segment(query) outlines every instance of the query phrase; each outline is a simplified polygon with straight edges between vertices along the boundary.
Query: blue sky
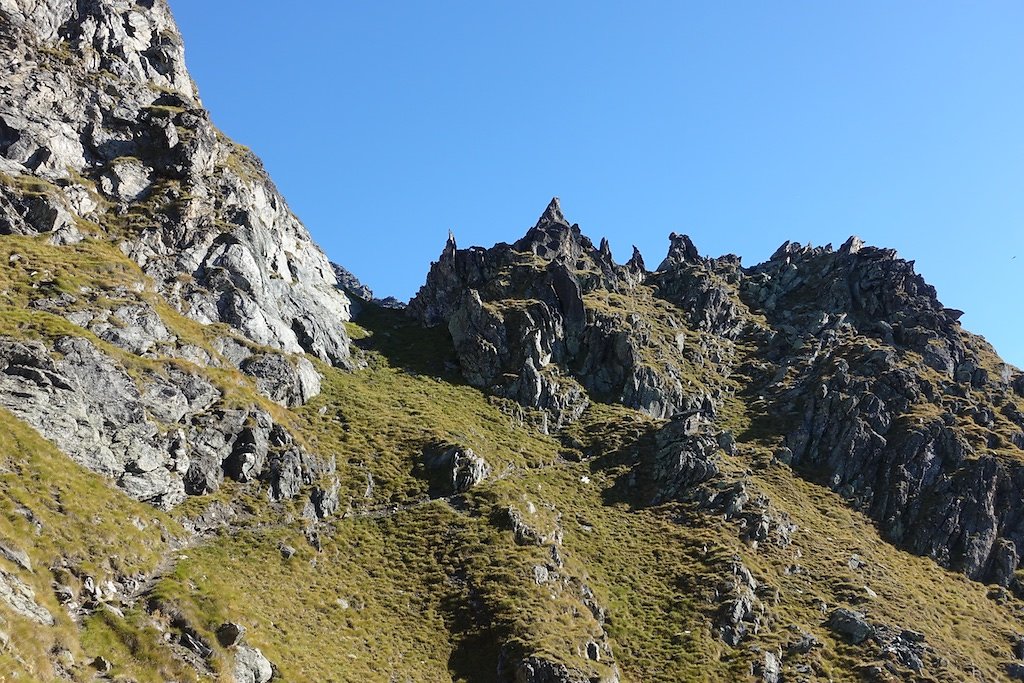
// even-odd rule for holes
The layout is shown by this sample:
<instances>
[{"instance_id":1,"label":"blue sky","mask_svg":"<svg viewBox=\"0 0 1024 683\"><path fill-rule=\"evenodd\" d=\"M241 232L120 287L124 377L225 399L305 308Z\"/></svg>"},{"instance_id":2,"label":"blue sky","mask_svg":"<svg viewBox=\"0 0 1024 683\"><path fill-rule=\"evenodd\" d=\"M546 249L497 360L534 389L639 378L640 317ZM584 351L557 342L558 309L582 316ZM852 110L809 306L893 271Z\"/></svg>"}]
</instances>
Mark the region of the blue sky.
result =
<instances>
[{"instance_id":1,"label":"blue sky","mask_svg":"<svg viewBox=\"0 0 1024 683\"><path fill-rule=\"evenodd\" d=\"M461 246L515 240L532 225L552 195L560 195L566 215L595 240L607 235L620 262L636 243L651 268L665 255L670 231L689 233L703 254L738 253L748 266L765 259L785 240L838 245L853 233L876 245L894 247L936 286L943 304L965 310L964 326L987 337L1007 360L1024 367L1024 82L1024 2L633 2L307 2L282 4L263 0L169 0L186 40L186 58L216 125L260 155L286 198L331 258L350 269L381 295L412 296L452 228Z\"/></svg>"}]
</instances>

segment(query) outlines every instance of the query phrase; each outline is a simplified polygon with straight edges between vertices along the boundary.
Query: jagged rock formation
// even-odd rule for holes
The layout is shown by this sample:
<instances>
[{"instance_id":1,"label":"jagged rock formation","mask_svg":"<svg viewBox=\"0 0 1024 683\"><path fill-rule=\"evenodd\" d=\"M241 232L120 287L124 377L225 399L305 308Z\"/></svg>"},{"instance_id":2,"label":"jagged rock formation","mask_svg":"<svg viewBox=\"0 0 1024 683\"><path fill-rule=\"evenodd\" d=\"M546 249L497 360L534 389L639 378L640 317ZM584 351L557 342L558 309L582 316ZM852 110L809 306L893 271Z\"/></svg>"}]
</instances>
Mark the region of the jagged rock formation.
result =
<instances>
[{"instance_id":1,"label":"jagged rock formation","mask_svg":"<svg viewBox=\"0 0 1024 683\"><path fill-rule=\"evenodd\" d=\"M332 266L292 214L252 154L225 139L212 125L185 67L181 39L165 3L110 0L77 3L10 0L0 5L1 48L6 66L0 86L0 235L47 235L54 245L72 245L95 239L110 240L142 268L129 287L67 287L53 278L12 304L66 317L72 323L134 356L178 358L201 366L236 367L254 379L258 391L283 406L299 406L320 391L320 377L309 360L280 353L306 353L337 365L349 362L349 341L341 324L349 315L349 300L337 288ZM52 342L53 361L46 346L3 340L5 371L0 401L88 468L114 478L129 495L168 508L182 501L184 494L216 491L225 471L238 480L265 478L276 496L289 496L317 476L309 457L291 449L291 438L260 409L218 411L221 393L198 373L170 367L164 372L148 372L139 387L118 358L84 339L65 336ZM179 324L173 332L156 307L167 303L200 324L225 323L238 333L223 332L207 345L184 338ZM7 265L31 276L53 264L12 250ZM246 415L262 426L256 439L242 435ZM282 449L280 458L267 455L274 448Z\"/></svg>"},{"instance_id":2,"label":"jagged rock formation","mask_svg":"<svg viewBox=\"0 0 1024 683\"><path fill-rule=\"evenodd\" d=\"M556 426L577 419L590 400L586 391L603 400L613 400L660 418L688 408L714 409L709 395L693 390L679 357L686 338L679 321L652 319L632 313L619 296L635 288L644 268L638 253L624 267L614 264L606 241L598 248L564 217L555 198L533 228L514 245L500 244L488 250L477 248L460 251L451 235L439 261L433 265L423 288L409 304L410 313L427 325L447 324L466 379L472 384L548 412Z\"/></svg>"},{"instance_id":3,"label":"jagged rock formation","mask_svg":"<svg viewBox=\"0 0 1024 683\"><path fill-rule=\"evenodd\" d=\"M984 342L965 333L957 322L960 313L941 306L932 288L891 250L866 247L853 237L837 251L785 243L766 263L744 269L737 257L702 258L688 236L672 234L669 252L657 271L649 274L636 254L624 267L614 263L605 241L599 249L564 217L555 199L532 230L513 245L458 250L452 237L408 310L426 325L448 324L464 376L471 384L547 412L556 426L575 420L590 400L611 401L660 417L697 411L713 419L734 393L733 372L748 378L745 394L762 396L764 417L789 426L783 433L793 466L827 483L874 517L894 542L978 578L1010 583L1021 558L1019 456L1000 457L1002 451L1020 452L1024 432L1017 371L999 362ZM680 459L664 477L663 497L714 476L705 458ZM649 292L685 314L686 320L675 320L647 302ZM711 368L702 377L692 366Z\"/></svg>"},{"instance_id":4,"label":"jagged rock formation","mask_svg":"<svg viewBox=\"0 0 1024 683\"><path fill-rule=\"evenodd\" d=\"M234 410L221 406L222 392L202 376L170 367L164 376L148 373L142 391L124 367L82 338L62 337L55 341L53 349L61 358L55 361L43 344L0 338L0 405L33 427L86 468L112 478L129 496L168 509L183 501L186 493L199 494L217 491L226 474L239 482L264 479L277 499L291 497L322 474L319 462L293 445L292 437L262 409Z\"/></svg>"},{"instance_id":5,"label":"jagged rock formation","mask_svg":"<svg viewBox=\"0 0 1024 683\"><path fill-rule=\"evenodd\" d=\"M766 302L763 311L778 331L771 352L796 371L786 386L767 387L775 401L801 407L786 436L796 467L811 470L875 518L890 540L976 578L1009 584L1019 562L1015 546L1024 542L1019 519L1019 436L1024 428L1013 380L1020 372L1000 362L984 341L966 334L957 322L960 313L941 306L934 290L891 250L864 247L853 237L837 252L784 245L769 262L754 269L751 296Z\"/></svg>"}]
</instances>

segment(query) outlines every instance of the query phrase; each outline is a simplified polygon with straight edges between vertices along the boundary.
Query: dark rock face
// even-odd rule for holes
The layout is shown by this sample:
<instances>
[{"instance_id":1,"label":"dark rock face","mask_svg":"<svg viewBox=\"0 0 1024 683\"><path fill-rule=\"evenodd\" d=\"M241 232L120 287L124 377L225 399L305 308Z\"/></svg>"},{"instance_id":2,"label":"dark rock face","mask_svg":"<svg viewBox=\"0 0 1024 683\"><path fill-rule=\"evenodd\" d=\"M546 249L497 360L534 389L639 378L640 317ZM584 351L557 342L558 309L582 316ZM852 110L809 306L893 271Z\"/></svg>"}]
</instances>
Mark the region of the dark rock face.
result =
<instances>
[{"instance_id":1,"label":"dark rock face","mask_svg":"<svg viewBox=\"0 0 1024 683\"><path fill-rule=\"evenodd\" d=\"M775 394L776 401L801 409L786 437L795 467L827 483L877 520L883 533L895 543L979 579L1009 584L1018 563L1017 549L1024 540L1020 518L1021 460L995 455L1021 430L1020 410L1010 397L1009 368L1003 365L992 374L983 367L992 351L963 333L953 315L937 301L934 290L891 250L863 247L853 238L836 253L785 246L766 264L752 270L763 283L746 290L764 304L769 321L780 320L773 353L798 372L789 386ZM972 438L979 428L988 433L983 439Z\"/></svg>"},{"instance_id":2,"label":"dark rock face","mask_svg":"<svg viewBox=\"0 0 1024 683\"><path fill-rule=\"evenodd\" d=\"M620 680L618 674L613 672L610 676L594 677L589 673L571 668L559 662L554 662L538 656L531 656L520 658L512 656L507 648L502 653L498 665L496 680L500 683L590 683L596 681L600 683L616 683ZM589 643L595 647L594 652L598 652L596 644Z\"/></svg>"},{"instance_id":3,"label":"dark rock face","mask_svg":"<svg viewBox=\"0 0 1024 683\"><path fill-rule=\"evenodd\" d=\"M677 349L682 343L683 329L670 334L653 328L645 317L629 314L628 308L597 304L635 288L644 277L643 260L636 255L624 267L614 264L606 241L598 248L565 219L555 198L533 228L514 245L500 244L488 250L477 248L460 251L451 235L439 261L432 266L425 285L409 304L409 313L427 325L447 324L465 376L469 383L549 413L555 426L576 420L593 396L638 408L656 416L668 416L679 410L708 404L708 395L686 391L684 373L669 356L664 364L652 361L665 348Z\"/></svg>"},{"instance_id":4,"label":"dark rock face","mask_svg":"<svg viewBox=\"0 0 1024 683\"><path fill-rule=\"evenodd\" d=\"M716 259L702 258L688 236L671 233L669 253L651 279L660 296L677 305L688 313L690 326L729 339L735 339L752 326L750 310L740 301L738 288L743 276L739 258L734 256L726 256Z\"/></svg>"},{"instance_id":5,"label":"dark rock face","mask_svg":"<svg viewBox=\"0 0 1024 683\"><path fill-rule=\"evenodd\" d=\"M874 635L874 629L862 613L841 608L833 611L828 620L827 625L834 631L840 634L849 642L853 644L861 643Z\"/></svg>"},{"instance_id":6,"label":"dark rock face","mask_svg":"<svg viewBox=\"0 0 1024 683\"><path fill-rule=\"evenodd\" d=\"M907 669L917 674L927 673L928 665L940 664L933 651L925 642L923 634L912 630L895 628L888 625L871 623L863 613L843 608L834 609L825 624L830 629L849 643L857 645L870 641L877 645L883 658L887 659L902 668Z\"/></svg>"},{"instance_id":7,"label":"dark rock face","mask_svg":"<svg viewBox=\"0 0 1024 683\"><path fill-rule=\"evenodd\" d=\"M226 622L217 628L215 634L222 647L229 647L237 645L241 642L246 632L246 628L239 624L231 622Z\"/></svg>"},{"instance_id":8,"label":"dark rock face","mask_svg":"<svg viewBox=\"0 0 1024 683\"><path fill-rule=\"evenodd\" d=\"M1024 473L1020 464L977 452L956 427L957 417L950 413L906 417L923 401L923 388L918 376L897 365L893 356L881 353L861 360L855 375L842 360L825 372L832 376L821 380L821 395L808 398L801 423L789 436L795 464L812 466L827 474L829 485L855 500L880 522L883 532L893 541L979 579L991 579L1007 586L1018 563L1016 546L1024 541L1019 505Z\"/></svg>"},{"instance_id":9,"label":"dark rock face","mask_svg":"<svg viewBox=\"0 0 1024 683\"><path fill-rule=\"evenodd\" d=\"M499 665L498 680L502 683L582 683L590 678L572 672L563 664L555 663L536 657L529 657L518 662L512 670L506 665Z\"/></svg>"}]
</instances>

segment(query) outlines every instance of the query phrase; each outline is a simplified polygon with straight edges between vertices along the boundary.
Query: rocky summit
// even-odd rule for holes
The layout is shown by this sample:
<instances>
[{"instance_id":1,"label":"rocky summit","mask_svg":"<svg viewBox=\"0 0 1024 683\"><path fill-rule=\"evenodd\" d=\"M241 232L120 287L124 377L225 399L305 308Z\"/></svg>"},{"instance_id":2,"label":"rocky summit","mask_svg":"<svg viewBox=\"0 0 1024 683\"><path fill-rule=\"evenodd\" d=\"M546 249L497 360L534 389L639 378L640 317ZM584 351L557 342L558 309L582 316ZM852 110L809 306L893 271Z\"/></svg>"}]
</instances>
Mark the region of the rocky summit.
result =
<instances>
[{"instance_id":1,"label":"rocky summit","mask_svg":"<svg viewBox=\"0 0 1024 683\"><path fill-rule=\"evenodd\" d=\"M376 296L317 247L254 157L215 128L184 65L182 41L165 0L0 0L0 681L446 681L524 683L651 681L1024 681L1024 375L958 323L959 316L896 252L851 239L837 249L786 243L765 263L745 267L737 256L705 257L686 235L671 234L667 255L653 271L636 249L624 263L567 219L557 199L515 242L461 249L452 235L409 304Z\"/></svg>"}]
</instances>

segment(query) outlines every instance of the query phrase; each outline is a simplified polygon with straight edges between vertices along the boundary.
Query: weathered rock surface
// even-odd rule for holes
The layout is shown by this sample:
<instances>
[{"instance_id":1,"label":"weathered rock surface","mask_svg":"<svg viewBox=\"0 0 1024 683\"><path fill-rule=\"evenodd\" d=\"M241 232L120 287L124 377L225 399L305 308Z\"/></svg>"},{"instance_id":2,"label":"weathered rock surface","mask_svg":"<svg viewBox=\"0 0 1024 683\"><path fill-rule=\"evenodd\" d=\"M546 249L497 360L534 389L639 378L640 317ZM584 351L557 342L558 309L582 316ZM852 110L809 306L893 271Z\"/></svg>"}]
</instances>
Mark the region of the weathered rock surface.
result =
<instances>
[{"instance_id":1,"label":"weathered rock surface","mask_svg":"<svg viewBox=\"0 0 1024 683\"><path fill-rule=\"evenodd\" d=\"M594 681L601 683L617 683L620 679L618 674L614 672L606 676L595 676L585 671L569 667L564 664L537 656L531 656L520 658L510 657L507 650L502 652L502 656L498 663L497 679L498 683L590 683Z\"/></svg>"},{"instance_id":2,"label":"weathered rock surface","mask_svg":"<svg viewBox=\"0 0 1024 683\"><path fill-rule=\"evenodd\" d=\"M233 674L235 683L267 683L273 676L273 669L271 663L258 648L247 646L238 646L235 651Z\"/></svg>"},{"instance_id":3,"label":"weathered rock surface","mask_svg":"<svg viewBox=\"0 0 1024 683\"><path fill-rule=\"evenodd\" d=\"M871 640L878 646L881 655L903 669L907 669L917 674L926 673L927 665L936 663L934 653L926 643L923 634L909 629L899 629L883 624L872 624L863 613L843 608L833 610L826 622L827 626L849 643L859 645Z\"/></svg>"},{"instance_id":4,"label":"weathered rock surface","mask_svg":"<svg viewBox=\"0 0 1024 683\"><path fill-rule=\"evenodd\" d=\"M433 264L424 286L409 304L409 313L427 325L448 325L465 378L473 385L547 412L556 427L578 418L592 397L624 403L659 417L708 404L708 394L688 390L683 364L676 357L685 334L677 321L667 320L668 333L643 316L633 314L620 296L636 287L644 274L642 260L637 255L623 267L614 263L606 241L598 248L565 218L555 198L533 228L514 245L499 244L487 250L475 248L460 251L451 235L439 261Z\"/></svg>"},{"instance_id":5,"label":"weathered rock surface","mask_svg":"<svg viewBox=\"0 0 1024 683\"><path fill-rule=\"evenodd\" d=\"M433 446L425 456L425 462L427 470L439 474L443 481L446 493L453 494L464 493L484 480L491 474L491 467L484 458L474 453L472 449L446 444Z\"/></svg>"},{"instance_id":6,"label":"weathered rock surface","mask_svg":"<svg viewBox=\"0 0 1024 683\"><path fill-rule=\"evenodd\" d=\"M251 153L224 139L212 125L186 69L181 38L164 0L141 4L122 0L92 0L73 4L56 0L6 0L0 7L1 52L8 67L0 97L0 234L51 233L60 244L74 241L95 230L83 218L121 240L121 246L182 312L200 322L226 322L256 343L289 352L307 352L331 363L347 363L349 342L342 324L349 316L349 300L340 290L330 262L308 236Z\"/></svg>"},{"instance_id":7,"label":"weathered rock surface","mask_svg":"<svg viewBox=\"0 0 1024 683\"><path fill-rule=\"evenodd\" d=\"M45 608L37 603L34 590L15 575L0 569L0 599L14 612L37 623L48 626L52 626L56 623L53 615Z\"/></svg>"},{"instance_id":8,"label":"weathered rock surface","mask_svg":"<svg viewBox=\"0 0 1024 683\"><path fill-rule=\"evenodd\" d=\"M262 410L228 410L216 408L222 394L202 376L171 368L164 375L148 374L141 389L120 363L83 338L63 337L54 342L55 359L43 343L0 339L0 405L29 424L85 468L112 478L130 496L168 509L179 503L186 495L216 491L226 474L239 481L265 480L276 497L290 497L316 478L321 468L317 460L294 446L291 437Z\"/></svg>"},{"instance_id":9,"label":"weathered rock surface","mask_svg":"<svg viewBox=\"0 0 1024 683\"><path fill-rule=\"evenodd\" d=\"M239 370L253 377L260 393L287 407L295 407L303 404L320 393L321 379L313 365L308 359L301 357L291 360L280 354L261 354L248 357L239 364Z\"/></svg>"},{"instance_id":10,"label":"weathered rock surface","mask_svg":"<svg viewBox=\"0 0 1024 683\"><path fill-rule=\"evenodd\" d=\"M796 371L788 386L768 387L777 402L801 407L786 437L794 467L810 471L879 521L882 532L893 542L976 578L1008 584L1019 562L1017 550L1024 541L1020 505L1022 459L997 454L1008 446L1020 452L1012 440L1024 421L1012 393L1010 367L1000 364L991 370L994 354L984 342L963 333L953 314L939 303L933 289L891 250L864 247L853 238L837 252L784 245L769 262L754 269L752 296L762 301L769 321L780 321L771 352Z\"/></svg>"}]
</instances>

